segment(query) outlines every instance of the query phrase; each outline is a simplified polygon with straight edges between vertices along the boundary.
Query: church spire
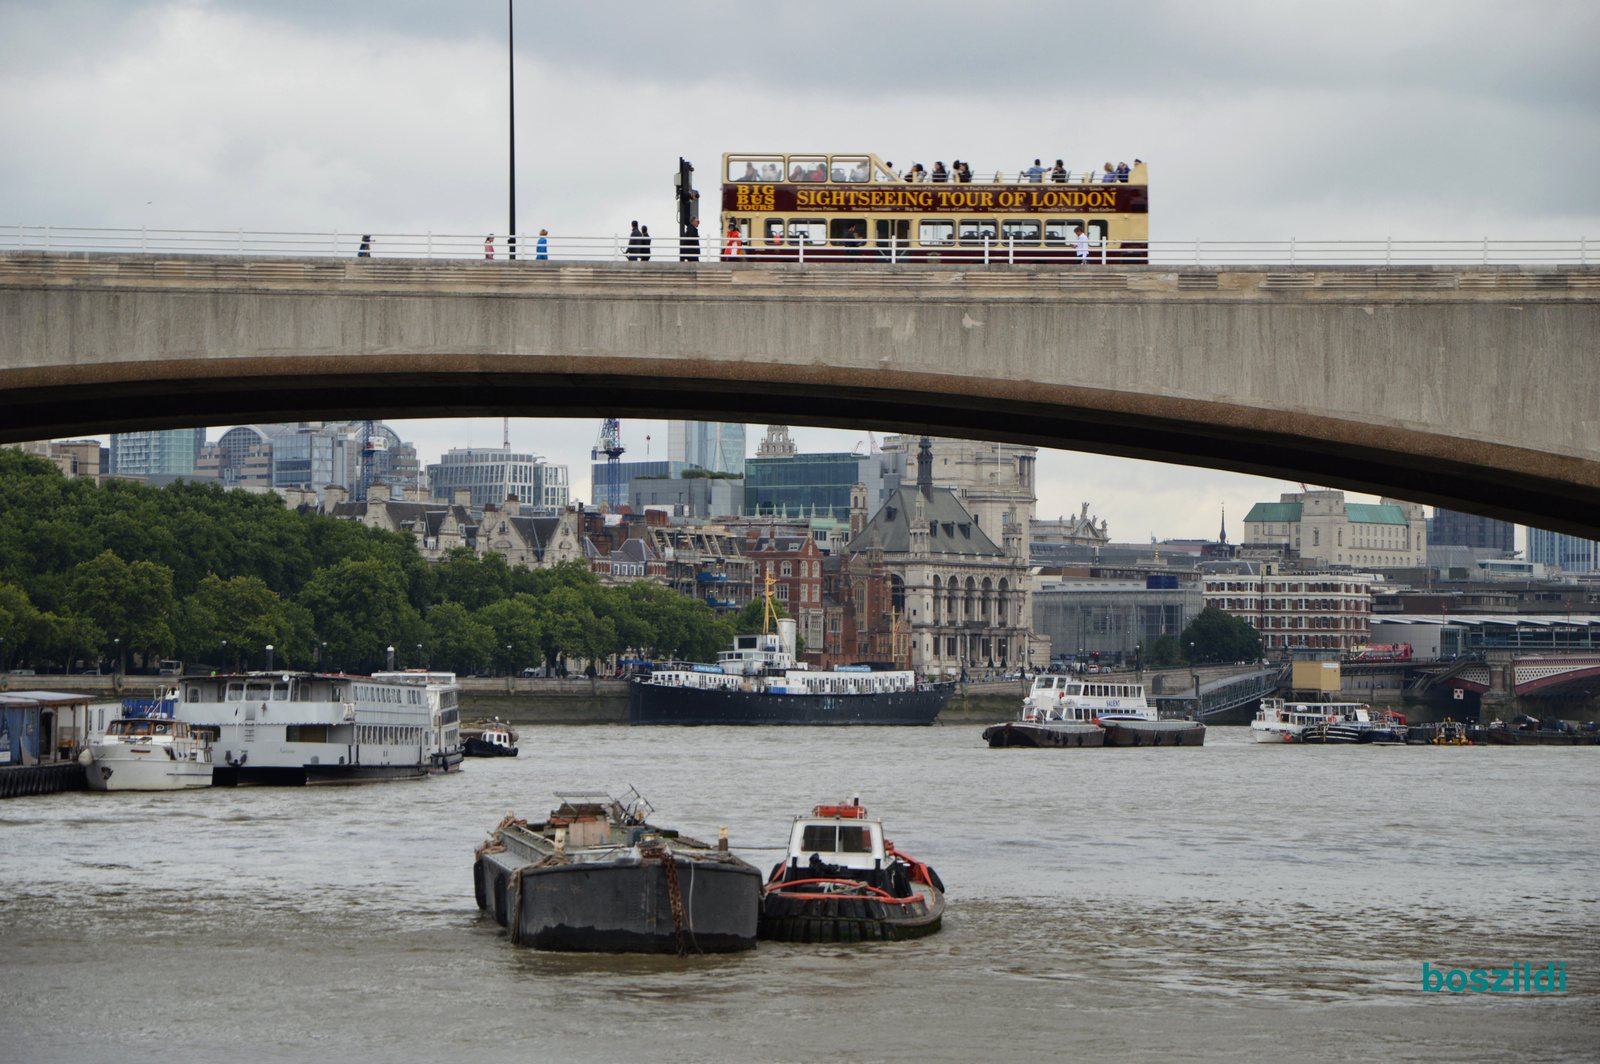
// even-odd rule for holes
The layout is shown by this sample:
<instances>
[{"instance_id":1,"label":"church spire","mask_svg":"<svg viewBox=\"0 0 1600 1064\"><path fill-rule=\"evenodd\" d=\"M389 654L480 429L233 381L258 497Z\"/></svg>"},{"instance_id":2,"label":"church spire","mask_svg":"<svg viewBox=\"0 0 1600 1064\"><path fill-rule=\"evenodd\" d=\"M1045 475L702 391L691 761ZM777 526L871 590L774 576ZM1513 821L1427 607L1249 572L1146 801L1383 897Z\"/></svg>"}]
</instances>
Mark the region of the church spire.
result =
<instances>
[{"instance_id":1,"label":"church spire","mask_svg":"<svg viewBox=\"0 0 1600 1064\"><path fill-rule=\"evenodd\" d=\"M1221 509L1221 525L1219 533L1219 543L1223 544L1227 544L1225 504L1224 503Z\"/></svg>"},{"instance_id":2,"label":"church spire","mask_svg":"<svg viewBox=\"0 0 1600 1064\"><path fill-rule=\"evenodd\" d=\"M917 461L917 488L922 495L931 499L933 460L930 437L923 436L921 440Z\"/></svg>"}]
</instances>

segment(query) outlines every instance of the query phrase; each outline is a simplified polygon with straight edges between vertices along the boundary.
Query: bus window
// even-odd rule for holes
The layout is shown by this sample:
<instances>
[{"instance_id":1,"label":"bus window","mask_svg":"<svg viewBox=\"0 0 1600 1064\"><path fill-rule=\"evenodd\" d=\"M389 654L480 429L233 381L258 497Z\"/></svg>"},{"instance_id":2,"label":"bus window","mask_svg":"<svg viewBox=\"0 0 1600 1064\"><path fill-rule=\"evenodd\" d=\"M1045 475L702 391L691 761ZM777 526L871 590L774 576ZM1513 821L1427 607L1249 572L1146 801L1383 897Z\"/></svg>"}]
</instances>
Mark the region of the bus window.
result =
<instances>
[{"instance_id":1,"label":"bus window","mask_svg":"<svg viewBox=\"0 0 1600 1064\"><path fill-rule=\"evenodd\" d=\"M778 180L784 164L783 156L730 156L727 163L727 182L750 182Z\"/></svg>"},{"instance_id":2,"label":"bus window","mask_svg":"<svg viewBox=\"0 0 1600 1064\"><path fill-rule=\"evenodd\" d=\"M867 232L867 223L865 218L844 218L830 220L830 240L834 245L857 248L864 246Z\"/></svg>"},{"instance_id":3,"label":"bus window","mask_svg":"<svg viewBox=\"0 0 1600 1064\"><path fill-rule=\"evenodd\" d=\"M791 243L798 244L803 243L809 246L820 245L826 241L826 222L820 219L790 219L788 225L788 238Z\"/></svg>"},{"instance_id":4,"label":"bus window","mask_svg":"<svg viewBox=\"0 0 1600 1064\"><path fill-rule=\"evenodd\" d=\"M960 243L965 246L981 246L987 243L995 243L998 238L998 227L993 219L963 219L960 223Z\"/></svg>"},{"instance_id":5,"label":"bus window","mask_svg":"<svg viewBox=\"0 0 1600 1064\"><path fill-rule=\"evenodd\" d=\"M946 246L954 243L953 239L955 227L953 222L947 220L939 221L930 221L926 220L919 223L918 239L921 244L927 246Z\"/></svg>"},{"instance_id":6,"label":"bus window","mask_svg":"<svg viewBox=\"0 0 1600 1064\"><path fill-rule=\"evenodd\" d=\"M909 244L910 230L910 221L903 219L877 219L875 223L875 245L886 252L903 253Z\"/></svg>"},{"instance_id":7,"label":"bus window","mask_svg":"<svg viewBox=\"0 0 1600 1064\"><path fill-rule=\"evenodd\" d=\"M1020 245L1036 246L1040 243L1041 224L1035 220L1008 220L1002 223L1002 240L1009 245Z\"/></svg>"},{"instance_id":8,"label":"bus window","mask_svg":"<svg viewBox=\"0 0 1600 1064\"><path fill-rule=\"evenodd\" d=\"M781 246L785 244L784 231L784 223L782 219L776 218L768 218L764 224L764 243L768 246Z\"/></svg>"},{"instance_id":9,"label":"bus window","mask_svg":"<svg viewBox=\"0 0 1600 1064\"><path fill-rule=\"evenodd\" d=\"M865 156L844 156L836 155L832 157L831 177L834 182L867 182L871 178L871 161Z\"/></svg>"},{"instance_id":10,"label":"bus window","mask_svg":"<svg viewBox=\"0 0 1600 1064\"><path fill-rule=\"evenodd\" d=\"M1075 244L1074 228L1083 224L1082 219L1047 219L1045 223L1045 244L1052 246L1071 246Z\"/></svg>"},{"instance_id":11,"label":"bus window","mask_svg":"<svg viewBox=\"0 0 1600 1064\"><path fill-rule=\"evenodd\" d=\"M789 156L789 168L788 181L793 182L824 182L828 180L827 159L823 156Z\"/></svg>"},{"instance_id":12,"label":"bus window","mask_svg":"<svg viewBox=\"0 0 1600 1064\"><path fill-rule=\"evenodd\" d=\"M1090 220L1087 225L1087 233L1092 246L1099 246L1108 242L1108 222L1101 220Z\"/></svg>"}]
</instances>

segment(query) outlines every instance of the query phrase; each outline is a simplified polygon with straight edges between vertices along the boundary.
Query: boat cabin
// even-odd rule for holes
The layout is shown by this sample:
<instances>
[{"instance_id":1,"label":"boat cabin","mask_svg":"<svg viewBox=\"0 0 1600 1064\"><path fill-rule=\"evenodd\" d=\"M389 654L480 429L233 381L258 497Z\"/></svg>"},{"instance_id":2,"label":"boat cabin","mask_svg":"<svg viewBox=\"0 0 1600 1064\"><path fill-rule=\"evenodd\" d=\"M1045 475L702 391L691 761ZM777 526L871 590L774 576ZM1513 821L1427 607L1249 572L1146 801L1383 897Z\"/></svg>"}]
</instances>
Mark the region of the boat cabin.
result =
<instances>
[{"instance_id":1,"label":"boat cabin","mask_svg":"<svg viewBox=\"0 0 1600 1064\"><path fill-rule=\"evenodd\" d=\"M821 864L857 871L870 871L883 868L885 861L885 848L880 821L865 819L865 808L857 804L841 806L818 806L810 817L796 818L792 827L787 862L791 870L808 868L815 859Z\"/></svg>"},{"instance_id":2,"label":"boat cabin","mask_svg":"<svg viewBox=\"0 0 1600 1064\"><path fill-rule=\"evenodd\" d=\"M186 739L191 737L189 725L185 722L176 720L143 718L144 719L120 719L110 722L105 733L107 737L136 739L158 737L163 738Z\"/></svg>"}]
</instances>

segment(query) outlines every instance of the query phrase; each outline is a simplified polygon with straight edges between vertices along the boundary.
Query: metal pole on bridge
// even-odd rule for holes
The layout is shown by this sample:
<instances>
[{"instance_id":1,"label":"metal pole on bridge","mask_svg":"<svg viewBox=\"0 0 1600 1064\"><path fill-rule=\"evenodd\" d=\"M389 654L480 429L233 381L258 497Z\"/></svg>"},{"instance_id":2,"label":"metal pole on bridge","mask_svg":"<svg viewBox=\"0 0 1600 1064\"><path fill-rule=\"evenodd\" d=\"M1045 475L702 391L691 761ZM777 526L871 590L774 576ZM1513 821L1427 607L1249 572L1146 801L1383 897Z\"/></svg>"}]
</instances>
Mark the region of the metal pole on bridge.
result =
<instances>
[{"instance_id":1,"label":"metal pole on bridge","mask_svg":"<svg viewBox=\"0 0 1600 1064\"><path fill-rule=\"evenodd\" d=\"M516 232L515 161L514 77L514 49L513 0L508 0L508 92L509 200L509 230L510 258L514 260L516 256Z\"/></svg>"}]
</instances>

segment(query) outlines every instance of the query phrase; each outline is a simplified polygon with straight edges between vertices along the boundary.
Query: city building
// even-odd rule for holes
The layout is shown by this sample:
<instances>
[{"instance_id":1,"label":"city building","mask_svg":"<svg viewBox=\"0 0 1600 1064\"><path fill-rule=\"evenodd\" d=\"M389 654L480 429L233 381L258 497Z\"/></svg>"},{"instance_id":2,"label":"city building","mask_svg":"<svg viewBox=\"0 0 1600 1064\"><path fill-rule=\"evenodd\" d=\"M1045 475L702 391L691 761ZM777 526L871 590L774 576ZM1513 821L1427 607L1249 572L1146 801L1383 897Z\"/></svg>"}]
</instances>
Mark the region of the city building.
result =
<instances>
[{"instance_id":1,"label":"city building","mask_svg":"<svg viewBox=\"0 0 1600 1064\"><path fill-rule=\"evenodd\" d=\"M821 648L824 643L823 566L824 554L817 541L809 535L757 535L747 538L746 553L751 562L756 594L764 594L769 579L776 600L797 623L797 629L809 648Z\"/></svg>"},{"instance_id":2,"label":"city building","mask_svg":"<svg viewBox=\"0 0 1600 1064\"><path fill-rule=\"evenodd\" d=\"M442 455L439 463L427 465L429 492L436 500L453 499L459 489L468 490L472 507L499 506L513 498L520 504L531 507L539 514L551 516L564 512L569 503L568 468L564 465L549 463L541 456L507 447L487 448L454 448Z\"/></svg>"},{"instance_id":3,"label":"city building","mask_svg":"<svg viewBox=\"0 0 1600 1064\"><path fill-rule=\"evenodd\" d=\"M122 477L143 477L153 475L187 476L195 473L198 460L206 441L206 428L145 431L110 434L110 475Z\"/></svg>"},{"instance_id":4,"label":"city building","mask_svg":"<svg viewBox=\"0 0 1600 1064\"><path fill-rule=\"evenodd\" d=\"M51 461L69 478L82 477L99 478L105 470L102 464L103 457L108 457L108 451L95 440L74 440L70 441L45 441L29 442L16 445L22 451Z\"/></svg>"},{"instance_id":5,"label":"city building","mask_svg":"<svg viewBox=\"0 0 1600 1064\"><path fill-rule=\"evenodd\" d=\"M1191 573L1181 582L1175 574L1151 574L1143 578L1098 577L1069 575L1043 574L1034 577L1032 627L1035 634L1048 638L1053 658L1060 660L1132 661L1139 645L1147 646L1163 634L1177 639L1205 605L1200 585Z\"/></svg>"},{"instance_id":6,"label":"city building","mask_svg":"<svg viewBox=\"0 0 1600 1064\"><path fill-rule=\"evenodd\" d=\"M1495 550L1509 554L1515 552L1515 525L1509 522L1435 507L1434 513L1427 526L1427 545L1432 546L1457 546Z\"/></svg>"},{"instance_id":7,"label":"city building","mask_svg":"<svg viewBox=\"0 0 1600 1064\"><path fill-rule=\"evenodd\" d=\"M684 470L689 468L685 463L665 460L624 461L615 462L619 486L625 486L633 480L668 479L680 478ZM597 507L605 499L607 479L611 463L604 461L591 463L590 498Z\"/></svg>"},{"instance_id":8,"label":"city building","mask_svg":"<svg viewBox=\"0 0 1600 1064\"><path fill-rule=\"evenodd\" d=\"M1559 569L1566 573L1589 573L1600 569L1600 542L1580 538L1567 534L1529 527L1527 531L1528 561L1544 565L1548 569Z\"/></svg>"},{"instance_id":9,"label":"city building","mask_svg":"<svg viewBox=\"0 0 1600 1064\"><path fill-rule=\"evenodd\" d=\"M668 422L668 460L685 466L723 473L743 474L746 457L746 432L744 423L728 423L674 420Z\"/></svg>"},{"instance_id":10,"label":"city building","mask_svg":"<svg viewBox=\"0 0 1600 1064\"><path fill-rule=\"evenodd\" d=\"M1324 565L1381 569L1396 568L1422 568L1426 563L1426 524L1422 506L1385 498L1378 504L1347 503L1341 490L1314 490L1301 493L1284 493L1277 503L1256 503L1245 517L1244 545L1255 547L1275 545L1291 548L1303 559Z\"/></svg>"},{"instance_id":11,"label":"city building","mask_svg":"<svg viewBox=\"0 0 1600 1064\"><path fill-rule=\"evenodd\" d=\"M651 552L661 563L660 582L683 595L702 599L718 613L733 612L748 604L754 592L753 565L744 552L744 538L721 524L705 523L694 526L667 524L647 519L642 526Z\"/></svg>"},{"instance_id":12,"label":"city building","mask_svg":"<svg viewBox=\"0 0 1600 1064\"><path fill-rule=\"evenodd\" d=\"M1235 562L1206 573L1201 577L1204 603L1250 622L1262 636L1263 648L1269 652L1293 648L1346 649L1371 642L1370 627L1373 604L1373 575L1339 570L1286 570L1273 563Z\"/></svg>"},{"instance_id":13,"label":"city building","mask_svg":"<svg viewBox=\"0 0 1600 1064\"><path fill-rule=\"evenodd\" d=\"M1029 663L1031 608L1023 521L1001 522L994 530L1000 542L989 536L952 490L933 485L934 457L931 441L925 437L918 448L916 485L902 485L869 520L865 485L855 485L850 513L852 536L846 548L848 555L879 555L890 582L891 608L910 633L910 659L918 670L955 675L965 672L1019 668Z\"/></svg>"},{"instance_id":14,"label":"city building","mask_svg":"<svg viewBox=\"0 0 1600 1064\"><path fill-rule=\"evenodd\" d=\"M1053 519L1032 518L1029 522L1029 551L1035 551L1042 547L1045 554L1060 547L1109 547L1110 543L1107 522L1102 519L1097 522L1089 513L1089 503L1084 502L1079 514L1069 518L1064 516Z\"/></svg>"},{"instance_id":15,"label":"city building","mask_svg":"<svg viewBox=\"0 0 1600 1064\"><path fill-rule=\"evenodd\" d=\"M689 468L674 476L657 476L649 475L628 479L622 484L625 503L634 513L643 513L651 509L661 510L673 517L720 518L738 516L744 500L744 482L742 478L706 475L705 471Z\"/></svg>"},{"instance_id":16,"label":"city building","mask_svg":"<svg viewBox=\"0 0 1600 1064\"><path fill-rule=\"evenodd\" d=\"M852 487L860 480L859 471L860 456L847 452L817 453L761 454L745 462L743 515L750 517L801 518L819 516L847 519L850 513Z\"/></svg>"},{"instance_id":17,"label":"city building","mask_svg":"<svg viewBox=\"0 0 1600 1064\"><path fill-rule=\"evenodd\" d=\"M910 628L903 618L904 609L893 602L896 585L885 570L882 549L870 549L856 554L829 556L822 561L823 633L819 643L808 642L807 660L819 668L830 669L843 665L884 664L906 669L913 668Z\"/></svg>"},{"instance_id":18,"label":"city building","mask_svg":"<svg viewBox=\"0 0 1600 1064\"><path fill-rule=\"evenodd\" d=\"M233 427L221 435L218 440L206 443L202 449L195 472L216 478L226 486L253 489L269 489L273 487L274 434L289 431L292 426L270 425L247 425Z\"/></svg>"},{"instance_id":19,"label":"city building","mask_svg":"<svg viewBox=\"0 0 1600 1064\"><path fill-rule=\"evenodd\" d=\"M1035 515L1036 502L1035 483L1036 447L945 438L928 437L932 455L932 486L951 490L981 528L992 537L1000 537L1003 526L1016 525L1029 530ZM901 471L912 466L922 438L905 435L891 435L884 440L883 450L905 456Z\"/></svg>"}]
</instances>

